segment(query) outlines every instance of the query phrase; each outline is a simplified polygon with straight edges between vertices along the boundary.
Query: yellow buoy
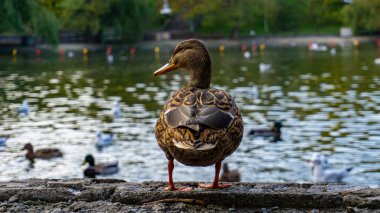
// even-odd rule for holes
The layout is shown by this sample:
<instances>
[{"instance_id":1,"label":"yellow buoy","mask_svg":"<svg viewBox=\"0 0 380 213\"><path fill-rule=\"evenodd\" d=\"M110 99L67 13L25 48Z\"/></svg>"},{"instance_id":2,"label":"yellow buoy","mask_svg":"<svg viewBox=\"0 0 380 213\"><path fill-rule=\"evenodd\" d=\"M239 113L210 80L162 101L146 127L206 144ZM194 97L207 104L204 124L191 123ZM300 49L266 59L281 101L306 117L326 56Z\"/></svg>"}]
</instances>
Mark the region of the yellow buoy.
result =
<instances>
[{"instance_id":1,"label":"yellow buoy","mask_svg":"<svg viewBox=\"0 0 380 213\"><path fill-rule=\"evenodd\" d=\"M225 46L223 44L219 46L219 51L220 53L224 53L225 49Z\"/></svg>"},{"instance_id":2,"label":"yellow buoy","mask_svg":"<svg viewBox=\"0 0 380 213\"><path fill-rule=\"evenodd\" d=\"M360 44L359 40L355 39L353 41L353 45L356 47L358 47Z\"/></svg>"},{"instance_id":3,"label":"yellow buoy","mask_svg":"<svg viewBox=\"0 0 380 213\"><path fill-rule=\"evenodd\" d=\"M82 55L87 55L88 53L88 49L87 48L83 48L82 53L84 54Z\"/></svg>"},{"instance_id":4,"label":"yellow buoy","mask_svg":"<svg viewBox=\"0 0 380 213\"><path fill-rule=\"evenodd\" d=\"M15 56L13 57L17 56L17 49L12 49L12 56Z\"/></svg>"},{"instance_id":5,"label":"yellow buoy","mask_svg":"<svg viewBox=\"0 0 380 213\"><path fill-rule=\"evenodd\" d=\"M265 50L266 46L265 44L260 44L259 48L261 49L259 50Z\"/></svg>"},{"instance_id":6,"label":"yellow buoy","mask_svg":"<svg viewBox=\"0 0 380 213\"><path fill-rule=\"evenodd\" d=\"M160 49L157 45L154 49L155 54L158 55L160 51Z\"/></svg>"}]
</instances>

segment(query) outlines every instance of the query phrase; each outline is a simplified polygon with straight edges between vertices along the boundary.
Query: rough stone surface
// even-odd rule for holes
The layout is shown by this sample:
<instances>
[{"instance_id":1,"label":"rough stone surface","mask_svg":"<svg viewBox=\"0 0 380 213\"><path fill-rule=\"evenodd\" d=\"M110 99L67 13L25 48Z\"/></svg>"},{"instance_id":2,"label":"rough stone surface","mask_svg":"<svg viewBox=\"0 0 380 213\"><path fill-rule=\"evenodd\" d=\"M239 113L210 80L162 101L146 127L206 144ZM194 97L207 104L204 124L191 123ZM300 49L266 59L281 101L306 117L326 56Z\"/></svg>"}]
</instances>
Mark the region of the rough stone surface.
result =
<instances>
[{"instance_id":1,"label":"rough stone surface","mask_svg":"<svg viewBox=\"0 0 380 213\"><path fill-rule=\"evenodd\" d=\"M77 179L57 180L29 179L20 181L0 182L0 212L97 212L290 212L317 212L321 211L332 212L375 212L380 210L380 188L373 188L341 184L306 184L284 183L235 183L231 188L220 190L207 190L199 188L195 182L183 182L178 185L195 187L191 192L168 192L164 190L166 182L152 182L134 183L113 179Z\"/></svg>"}]
</instances>

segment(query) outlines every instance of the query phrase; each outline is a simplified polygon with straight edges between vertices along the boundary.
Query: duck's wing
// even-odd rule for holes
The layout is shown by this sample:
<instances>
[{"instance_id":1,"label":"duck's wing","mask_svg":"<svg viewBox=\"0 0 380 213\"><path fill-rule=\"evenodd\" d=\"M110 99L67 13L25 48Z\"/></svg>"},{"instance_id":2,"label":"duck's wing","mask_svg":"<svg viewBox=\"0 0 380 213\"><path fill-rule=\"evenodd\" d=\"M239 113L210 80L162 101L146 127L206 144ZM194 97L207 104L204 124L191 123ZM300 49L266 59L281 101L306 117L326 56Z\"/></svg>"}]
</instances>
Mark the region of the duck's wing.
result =
<instances>
[{"instance_id":1,"label":"duck's wing","mask_svg":"<svg viewBox=\"0 0 380 213\"><path fill-rule=\"evenodd\" d=\"M101 163L96 165L95 168L97 174L104 175L108 175L116 173L119 171L118 162L116 161L117 162L105 163Z\"/></svg>"},{"instance_id":2,"label":"duck's wing","mask_svg":"<svg viewBox=\"0 0 380 213\"><path fill-rule=\"evenodd\" d=\"M210 128L217 129L224 129L228 127L231 123L233 119L233 117L231 113L223 111L217 107L213 106L202 106L198 108L191 106L181 106L176 108L168 110L165 114L166 114L166 121L168 125L174 128L181 126L182 127L187 127L197 131L199 131L200 125L204 125Z\"/></svg>"},{"instance_id":3,"label":"duck's wing","mask_svg":"<svg viewBox=\"0 0 380 213\"><path fill-rule=\"evenodd\" d=\"M180 128L177 132L173 131L174 133L173 141L176 146L185 149L205 150L214 148L218 142L222 141L226 138L231 139L231 132L228 132L232 125L238 127L240 132L238 137L242 136L243 127L241 118L235 103L230 94L222 90L214 89L208 89L204 90L198 89L180 89L174 93L164 109L164 119L158 122L165 122L165 124L171 128L177 129ZM211 133L216 131L218 135ZM241 138L237 139L240 143ZM180 135L174 134L179 132ZM233 128L235 132L237 128Z\"/></svg>"},{"instance_id":4,"label":"duck's wing","mask_svg":"<svg viewBox=\"0 0 380 213\"><path fill-rule=\"evenodd\" d=\"M348 169L326 173L325 178L326 182L342 182L343 178L347 176L349 171L351 171L352 168L348 168Z\"/></svg>"},{"instance_id":5,"label":"duck's wing","mask_svg":"<svg viewBox=\"0 0 380 213\"><path fill-rule=\"evenodd\" d=\"M34 152L34 156L38 158L46 158L61 157L63 156L62 152L58 149L51 149L47 148L45 149L41 149L37 150Z\"/></svg>"}]
</instances>

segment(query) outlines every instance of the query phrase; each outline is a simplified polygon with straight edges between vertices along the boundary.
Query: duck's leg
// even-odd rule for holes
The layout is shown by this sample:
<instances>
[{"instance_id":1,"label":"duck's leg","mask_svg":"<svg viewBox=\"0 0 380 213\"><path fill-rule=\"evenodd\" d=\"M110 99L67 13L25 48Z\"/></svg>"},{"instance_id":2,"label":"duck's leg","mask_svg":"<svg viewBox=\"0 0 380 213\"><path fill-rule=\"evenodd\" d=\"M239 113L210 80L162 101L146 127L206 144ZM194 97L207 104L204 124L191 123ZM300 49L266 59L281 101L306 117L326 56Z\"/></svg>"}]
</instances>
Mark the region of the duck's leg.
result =
<instances>
[{"instance_id":1,"label":"duck's leg","mask_svg":"<svg viewBox=\"0 0 380 213\"><path fill-rule=\"evenodd\" d=\"M169 159L168 160L168 172L169 176L168 187L165 188L166 191L190 191L193 189L190 187L183 187L177 188L174 186L173 179L174 162L174 160L175 159L171 158Z\"/></svg>"},{"instance_id":2,"label":"duck's leg","mask_svg":"<svg viewBox=\"0 0 380 213\"><path fill-rule=\"evenodd\" d=\"M227 188L233 186L230 184L219 184L219 175L221 167L221 165L222 161L220 161L215 164L215 173L214 182L211 184L201 184L200 182L199 186L203 188L210 189L220 189Z\"/></svg>"}]
</instances>

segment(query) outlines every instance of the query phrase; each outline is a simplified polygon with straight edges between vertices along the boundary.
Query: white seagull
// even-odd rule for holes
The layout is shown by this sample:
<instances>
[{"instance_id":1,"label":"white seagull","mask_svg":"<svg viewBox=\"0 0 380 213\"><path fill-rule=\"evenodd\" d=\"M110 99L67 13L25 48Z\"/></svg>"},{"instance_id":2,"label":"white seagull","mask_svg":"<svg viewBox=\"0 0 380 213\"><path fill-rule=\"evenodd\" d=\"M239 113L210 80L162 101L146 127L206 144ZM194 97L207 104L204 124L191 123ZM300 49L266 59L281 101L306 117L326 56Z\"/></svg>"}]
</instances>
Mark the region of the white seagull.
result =
<instances>
[{"instance_id":1,"label":"white seagull","mask_svg":"<svg viewBox=\"0 0 380 213\"><path fill-rule=\"evenodd\" d=\"M121 108L118 101L117 100L114 104L114 106L112 108L112 113L114 117L115 118L119 118L121 115Z\"/></svg>"},{"instance_id":2,"label":"white seagull","mask_svg":"<svg viewBox=\"0 0 380 213\"><path fill-rule=\"evenodd\" d=\"M332 183L337 182L342 182L342 179L347 176L348 172L352 171L352 167L344 169L345 170L335 171L326 171L328 164L327 157L321 154L314 154L312 158L309 162L309 166L310 166L312 170L313 180L314 183L324 183L328 182Z\"/></svg>"},{"instance_id":3,"label":"white seagull","mask_svg":"<svg viewBox=\"0 0 380 213\"><path fill-rule=\"evenodd\" d=\"M271 64L260 63L259 66L260 72L263 72L261 73L269 71L271 68Z\"/></svg>"},{"instance_id":4,"label":"white seagull","mask_svg":"<svg viewBox=\"0 0 380 213\"><path fill-rule=\"evenodd\" d=\"M96 146L99 148L101 148L107 146L112 145L113 138L113 134L107 135L104 134L100 131L98 131L97 136Z\"/></svg>"},{"instance_id":5,"label":"white seagull","mask_svg":"<svg viewBox=\"0 0 380 213\"><path fill-rule=\"evenodd\" d=\"M24 100L22 104L23 105L19 107L18 110L19 113L27 115L29 114L29 105L27 100Z\"/></svg>"},{"instance_id":6,"label":"white seagull","mask_svg":"<svg viewBox=\"0 0 380 213\"><path fill-rule=\"evenodd\" d=\"M0 146L6 146L6 141L9 139L6 137L0 137Z\"/></svg>"}]
</instances>

